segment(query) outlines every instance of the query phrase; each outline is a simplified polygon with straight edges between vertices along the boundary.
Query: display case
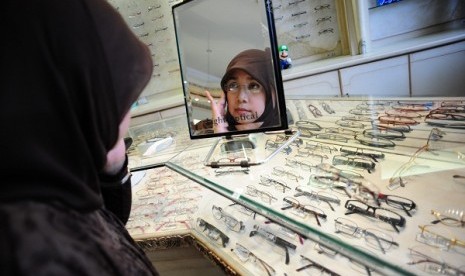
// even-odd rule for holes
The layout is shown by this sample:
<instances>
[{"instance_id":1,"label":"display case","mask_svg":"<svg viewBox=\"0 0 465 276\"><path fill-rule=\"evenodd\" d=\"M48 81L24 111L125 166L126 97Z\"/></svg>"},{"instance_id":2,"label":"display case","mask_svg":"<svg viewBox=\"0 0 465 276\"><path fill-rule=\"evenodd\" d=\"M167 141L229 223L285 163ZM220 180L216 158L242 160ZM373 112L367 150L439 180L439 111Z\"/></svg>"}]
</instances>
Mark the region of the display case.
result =
<instances>
[{"instance_id":1,"label":"display case","mask_svg":"<svg viewBox=\"0 0 465 276\"><path fill-rule=\"evenodd\" d=\"M127 227L132 236L142 244L154 249L176 240L190 240L229 274L252 275L312 275L316 273L336 275L407 275L430 274L465 275L464 259L465 245L465 98L377 98L371 97L349 98L286 98L291 129L301 135L263 165L254 166L211 167L203 164L217 138L189 141L186 118L132 127L129 132L134 140L130 161L133 178L133 207ZM253 139L260 150L272 150L289 139L288 133L255 133ZM211 157L219 161L236 163L240 159L246 160L255 153L243 149L238 151L221 151ZM155 151L147 151L147 140L171 137L172 143Z\"/></svg>"}]
</instances>

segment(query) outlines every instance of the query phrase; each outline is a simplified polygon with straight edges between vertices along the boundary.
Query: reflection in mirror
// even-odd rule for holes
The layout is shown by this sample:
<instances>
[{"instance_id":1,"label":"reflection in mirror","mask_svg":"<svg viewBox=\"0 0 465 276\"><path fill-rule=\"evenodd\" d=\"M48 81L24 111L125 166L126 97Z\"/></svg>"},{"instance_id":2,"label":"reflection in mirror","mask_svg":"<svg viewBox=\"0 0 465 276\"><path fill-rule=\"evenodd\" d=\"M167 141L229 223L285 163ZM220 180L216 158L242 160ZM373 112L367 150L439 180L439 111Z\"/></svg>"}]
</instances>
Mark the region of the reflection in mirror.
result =
<instances>
[{"instance_id":1,"label":"reflection in mirror","mask_svg":"<svg viewBox=\"0 0 465 276\"><path fill-rule=\"evenodd\" d=\"M173 14L186 108L191 139L240 134L287 129L286 112L273 18L271 0L189 0L173 6Z\"/></svg>"}]
</instances>

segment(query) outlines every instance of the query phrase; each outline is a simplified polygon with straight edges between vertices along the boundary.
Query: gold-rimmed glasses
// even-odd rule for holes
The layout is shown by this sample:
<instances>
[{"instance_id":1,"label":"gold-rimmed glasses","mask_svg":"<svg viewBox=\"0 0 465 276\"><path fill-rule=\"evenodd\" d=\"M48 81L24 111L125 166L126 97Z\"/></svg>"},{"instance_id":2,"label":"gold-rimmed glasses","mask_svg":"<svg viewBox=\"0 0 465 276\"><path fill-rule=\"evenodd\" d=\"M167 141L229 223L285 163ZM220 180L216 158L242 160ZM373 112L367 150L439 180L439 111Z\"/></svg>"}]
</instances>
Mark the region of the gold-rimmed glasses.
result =
<instances>
[{"instance_id":1,"label":"gold-rimmed glasses","mask_svg":"<svg viewBox=\"0 0 465 276\"><path fill-rule=\"evenodd\" d=\"M461 247L465 250L465 241L460 240L456 238L448 237L438 234L429 229L434 225L418 225L421 232L417 234L416 239L418 241L425 244L445 250L449 250L454 247Z\"/></svg>"},{"instance_id":2,"label":"gold-rimmed glasses","mask_svg":"<svg viewBox=\"0 0 465 276\"><path fill-rule=\"evenodd\" d=\"M465 227L465 213L463 210L453 209L448 209L447 211L441 212L435 210L431 210L431 214L438 218L430 223L434 224L441 223L448 226L459 227Z\"/></svg>"}]
</instances>

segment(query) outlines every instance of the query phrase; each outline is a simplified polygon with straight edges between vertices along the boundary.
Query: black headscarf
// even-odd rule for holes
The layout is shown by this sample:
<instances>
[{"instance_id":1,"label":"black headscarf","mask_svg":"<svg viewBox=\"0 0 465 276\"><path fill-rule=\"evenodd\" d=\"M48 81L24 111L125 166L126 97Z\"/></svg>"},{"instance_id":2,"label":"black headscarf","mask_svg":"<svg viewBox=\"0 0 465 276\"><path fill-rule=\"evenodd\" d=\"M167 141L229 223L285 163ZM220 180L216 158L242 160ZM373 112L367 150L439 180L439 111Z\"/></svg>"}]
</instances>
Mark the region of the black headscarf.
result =
<instances>
[{"instance_id":1,"label":"black headscarf","mask_svg":"<svg viewBox=\"0 0 465 276\"><path fill-rule=\"evenodd\" d=\"M264 87L266 98L264 113L256 119L255 122L264 122L260 127L277 126L279 122L279 117L276 105L276 94L275 81L273 77L273 68L271 52L268 47L265 51L257 49L251 49L243 51L238 54L231 60L221 81L221 87L226 95L225 85L231 78L233 73L237 70L242 70L250 75ZM226 120L228 123L228 130L236 130L235 126L237 123L234 118L229 112L229 109L226 114Z\"/></svg>"},{"instance_id":2,"label":"black headscarf","mask_svg":"<svg viewBox=\"0 0 465 276\"><path fill-rule=\"evenodd\" d=\"M23 1L7 0L1 4L1 31L3 39L1 52L0 115L2 133L0 137L1 155L3 166L0 173L0 201L23 200L60 201L76 209L87 211L94 210L102 205L99 187L98 173L103 169L108 151L117 141L119 124L147 83L151 75L152 65L148 48L139 41L127 26L122 17L105 0L27 0Z\"/></svg>"}]
</instances>

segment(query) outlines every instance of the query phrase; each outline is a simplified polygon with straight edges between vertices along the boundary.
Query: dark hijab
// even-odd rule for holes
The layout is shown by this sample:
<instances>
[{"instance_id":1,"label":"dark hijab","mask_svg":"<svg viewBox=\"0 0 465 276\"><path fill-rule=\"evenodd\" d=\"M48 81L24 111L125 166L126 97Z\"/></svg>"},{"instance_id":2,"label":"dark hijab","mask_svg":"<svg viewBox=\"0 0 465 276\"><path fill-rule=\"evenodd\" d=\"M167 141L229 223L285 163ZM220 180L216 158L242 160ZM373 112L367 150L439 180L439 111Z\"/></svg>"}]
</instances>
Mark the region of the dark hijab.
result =
<instances>
[{"instance_id":1,"label":"dark hijab","mask_svg":"<svg viewBox=\"0 0 465 276\"><path fill-rule=\"evenodd\" d=\"M221 87L226 95L225 85L229 81L236 70L243 70L257 81L264 87L266 98L265 109L262 115L254 121L257 122L264 122L260 127L277 126L279 122L279 117L276 105L276 94L275 81L273 77L273 69L270 49L268 47L265 51L257 49L250 49L241 52L232 59L226 69L226 72L221 81ZM235 126L237 123L229 112L229 109L226 114L226 120L229 126L228 130L236 130Z\"/></svg>"},{"instance_id":2,"label":"dark hijab","mask_svg":"<svg viewBox=\"0 0 465 276\"><path fill-rule=\"evenodd\" d=\"M57 200L79 210L90 211L101 207L102 201L100 194L98 174L104 167L107 152L117 141L119 124L150 79L152 67L149 50L132 33L120 15L104 0L64 0L24 1L7 0L2 3L0 27L3 39L1 52L0 113L2 133L0 137L1 157L4 165L1 170L0 202L24 200L52 201Z\"/></svg>"}]
</instances>

